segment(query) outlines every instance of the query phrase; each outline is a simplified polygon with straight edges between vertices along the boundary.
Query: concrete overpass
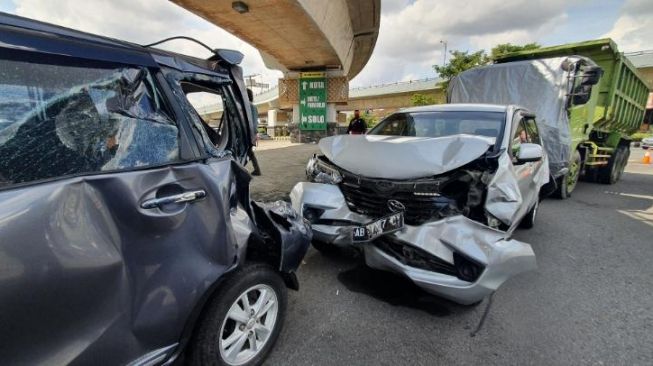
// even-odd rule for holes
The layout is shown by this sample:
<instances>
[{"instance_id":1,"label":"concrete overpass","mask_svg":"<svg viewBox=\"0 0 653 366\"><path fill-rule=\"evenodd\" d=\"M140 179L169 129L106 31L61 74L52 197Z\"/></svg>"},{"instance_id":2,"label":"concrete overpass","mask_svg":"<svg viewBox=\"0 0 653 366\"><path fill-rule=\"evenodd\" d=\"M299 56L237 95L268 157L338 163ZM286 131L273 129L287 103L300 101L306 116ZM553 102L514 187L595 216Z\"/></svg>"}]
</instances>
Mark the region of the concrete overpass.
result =
<instances>
[{"instance_id":1,"label":"concrete overpass","mask_svg":"<svg viewBox=\"0 0 653 366\"><path fill-rule=\"evenodd\" d=\"M377 39L380 21L380 0L248 0L242 1L220 0L171 0L171 1L228 31L256 47L260 52L267 67L285 72L296 72L318 70L327 70L336 71L349 80L358 74L369 60Z\"/></svg>"},{"instance_id":2,"label":"concrete overpass","mask_svg":"<svg viewBox=\"0 0 653 366\"><path fill-rule=\"evenodd\" d=\"M169 0L237 36L258 49L267 67L284 71L284 78L279 80L279 87L276 91L276 97L281 103L290 105L292 121L296 127L318 138L328 133L328 124L336 121L337 116L336 105L348 102L349 81L359 73L369 60L377 40L380 23L380 0L247 0L240 1L223 0ZM270 94L270 101L275 98Z\"/></svg>"}]
</instances>

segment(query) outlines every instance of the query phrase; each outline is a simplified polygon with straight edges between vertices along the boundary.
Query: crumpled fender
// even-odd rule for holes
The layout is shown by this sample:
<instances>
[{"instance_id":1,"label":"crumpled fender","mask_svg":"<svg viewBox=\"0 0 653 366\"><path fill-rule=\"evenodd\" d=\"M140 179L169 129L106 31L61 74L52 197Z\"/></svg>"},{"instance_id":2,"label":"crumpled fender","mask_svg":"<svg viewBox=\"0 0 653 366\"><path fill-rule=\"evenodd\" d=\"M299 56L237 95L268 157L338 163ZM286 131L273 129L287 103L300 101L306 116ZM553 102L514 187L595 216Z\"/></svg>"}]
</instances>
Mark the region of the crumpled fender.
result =
<instances>
[{"instance_id":1,"label":"crumpled fender","mask_svg":"<svg viewBox=\"0 0 653 366\"><path fill-rule=\"evenodd\" d=\"M272 242L281 245L278 259L280 271L286 273L295 271L300 264L309 247L312 237L312 232L310 226L306 220L293 209L289 202L282 201L268 203L252 202L253 211L256 223L263 240L267 243Z\"/></svg>"},{"instance_id":2,"label":"crumpled fender","mask_svg":"<svg viewBox=\"0 0 653 366\"><path fill-rule=\"evenodd\" d=\"M549 181L549 169L548 158L546 153L541 161L534 164L539 166L538 170L533 172L534 176L528 188L526 198L522 196L511 158L508 152L504 151L498 158L498 166L487 187L487 194L485 204L485 210L505 224L511 227L509 232L513 231L517 222L517 218L521 218L532 206L535 200L539 199L538 195L541 187Z\"/></svg>"}]
</instances>

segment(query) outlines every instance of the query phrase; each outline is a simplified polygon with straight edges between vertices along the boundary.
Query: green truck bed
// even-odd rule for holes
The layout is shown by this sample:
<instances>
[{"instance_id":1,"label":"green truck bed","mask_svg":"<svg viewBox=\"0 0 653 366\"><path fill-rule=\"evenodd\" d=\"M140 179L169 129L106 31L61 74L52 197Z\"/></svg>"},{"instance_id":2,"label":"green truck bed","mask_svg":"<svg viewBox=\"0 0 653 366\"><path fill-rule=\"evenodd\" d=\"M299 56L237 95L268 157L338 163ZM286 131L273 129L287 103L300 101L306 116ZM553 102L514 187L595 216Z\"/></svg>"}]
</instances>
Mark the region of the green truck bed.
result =
<instances>
[{"instance_id":1,"label":"green truck bed","mask_svg":"<svg viewBox=\"0 0 653 366\"><path fill-rule=\"evenodd\" d=\"M628 136L637 131L643 120L649 87L626 57L618 51L616 44L610 39L600 39L591 41L569 44L507 54L495 60L497 63L571 55L578 55L587 57L594 61L603 69L604 73L598 86L600 91L593 116L593 130L604 132L618 132Z\"/></svg>"}]
</instances>

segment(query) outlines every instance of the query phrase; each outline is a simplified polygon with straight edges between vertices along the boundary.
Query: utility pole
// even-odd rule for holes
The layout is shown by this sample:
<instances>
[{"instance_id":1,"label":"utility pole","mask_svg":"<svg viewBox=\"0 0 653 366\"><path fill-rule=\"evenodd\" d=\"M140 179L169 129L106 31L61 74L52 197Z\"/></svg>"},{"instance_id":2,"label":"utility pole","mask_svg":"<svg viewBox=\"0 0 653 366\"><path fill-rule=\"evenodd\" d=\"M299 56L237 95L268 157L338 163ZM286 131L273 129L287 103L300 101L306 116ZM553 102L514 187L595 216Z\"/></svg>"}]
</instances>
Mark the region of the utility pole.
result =
<instances>
[{"instance_id":1,"label":"utility pole","mask_svg":"<svg viewBox=\"0 0 653 366\"><path fill-rule=\"evenodd\" d=\"M444 45L443 63L443 68L446 64L447 50L447 41L445 40L440 40L440 43Z\"/></svg>"}]
</instances>

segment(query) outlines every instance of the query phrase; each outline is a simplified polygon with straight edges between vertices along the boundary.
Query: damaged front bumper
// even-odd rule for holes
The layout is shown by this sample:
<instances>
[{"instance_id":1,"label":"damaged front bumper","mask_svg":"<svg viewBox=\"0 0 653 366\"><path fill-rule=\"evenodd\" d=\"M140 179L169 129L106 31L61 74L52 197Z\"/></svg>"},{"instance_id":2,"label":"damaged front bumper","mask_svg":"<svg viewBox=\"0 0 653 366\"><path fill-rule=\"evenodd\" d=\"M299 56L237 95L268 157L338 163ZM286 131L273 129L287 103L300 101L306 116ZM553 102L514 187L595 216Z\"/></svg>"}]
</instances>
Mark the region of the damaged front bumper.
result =
<instances>
[{"instance_id":1,"label":"damaged front bumper","mask_svg":"<svg viewBox=\"0 0 653 366\"><path fill-rule=\"evenodd\" d=\"M350 211L339 187L334 185L302 182L297 184L291 192L291 200L294 209L310 221L314 239L339 246L356 245L362 247L367 265L373 268L396 272L406 276L426 291L462 304L471 304L479 301L497 289L501 284L514 275L537 268L535 256L530 245L507 237L507 233L496 230L460 215L454 216L417 226L406 225L402 230L363 244L352 244L352 228L376 219Z\"/></svg>"}]
</instances>

